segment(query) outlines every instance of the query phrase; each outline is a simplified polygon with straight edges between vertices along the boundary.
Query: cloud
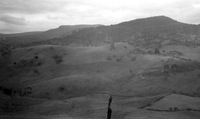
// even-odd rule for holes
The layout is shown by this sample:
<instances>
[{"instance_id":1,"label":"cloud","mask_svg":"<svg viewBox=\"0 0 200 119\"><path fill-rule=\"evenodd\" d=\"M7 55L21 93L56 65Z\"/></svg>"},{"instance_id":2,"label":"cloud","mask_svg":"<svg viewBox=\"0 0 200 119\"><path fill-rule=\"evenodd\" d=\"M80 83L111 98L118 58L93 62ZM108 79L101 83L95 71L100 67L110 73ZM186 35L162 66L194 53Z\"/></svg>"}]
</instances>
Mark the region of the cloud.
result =
<instances>
[{"instance_id":1,"label":"cloud","mask_svg":"<svg viewBox=\"0 0 200 119\"><path fill-rule=\"evenodd\" d=\"M24 26L18 25L8 24L4 22L0 22L0 27L1 25L0 29L0 33L18 33L26 31L27 30L23 28L27 26Z\"/></svg>"},{"instance_id":2,"label":"cloud","mask_svg":"<svg viewBox=\"0 0 200 119\"><path fill-rule=\"evenodd\" d=\"M53 12L57 12L62 9L71 4L77 3L76 2L76 0L72 1L74 0L0 0L0 12L5 13L12 13L17 14L15 13L32 14L44 13Z\"/></svg>"},{"instance_id":3,"label":"cloud","mask_svg":"<svg viewBox=\"0 0 200 119\"><path fill-rule=\"evenodd\" d=\"M26 25L26 21L25 18L20 18L8 15L0 15L0 21L5 23L19 25Z\"/></svg>"}]
</instances>

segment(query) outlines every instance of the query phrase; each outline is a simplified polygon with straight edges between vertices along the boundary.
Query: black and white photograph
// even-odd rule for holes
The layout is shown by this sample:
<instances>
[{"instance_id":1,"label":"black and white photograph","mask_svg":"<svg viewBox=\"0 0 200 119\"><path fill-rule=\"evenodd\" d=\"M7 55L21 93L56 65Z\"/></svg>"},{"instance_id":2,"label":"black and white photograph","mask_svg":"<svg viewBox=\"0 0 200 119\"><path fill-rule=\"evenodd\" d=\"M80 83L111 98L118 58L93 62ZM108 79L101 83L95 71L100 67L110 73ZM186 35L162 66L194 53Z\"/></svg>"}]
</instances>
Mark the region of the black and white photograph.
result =
<instances>
[{"instance_id":1,"label":"black and white photograph","mask_svg":"<svg viewBox=\"0 0 200 119\"><path fill-rule=\"evenodd\" d=\"M200 0L0 0L0 119L200 119Z\"/></svg>"}]
</instances>

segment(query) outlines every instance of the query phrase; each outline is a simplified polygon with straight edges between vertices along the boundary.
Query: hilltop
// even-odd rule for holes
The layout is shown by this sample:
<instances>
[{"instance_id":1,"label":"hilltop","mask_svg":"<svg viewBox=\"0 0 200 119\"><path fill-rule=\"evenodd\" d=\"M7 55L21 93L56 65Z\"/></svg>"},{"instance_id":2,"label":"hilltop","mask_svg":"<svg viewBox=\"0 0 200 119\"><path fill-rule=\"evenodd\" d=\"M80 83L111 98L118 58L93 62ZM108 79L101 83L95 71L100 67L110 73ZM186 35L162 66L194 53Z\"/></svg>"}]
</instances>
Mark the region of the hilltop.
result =
<instances>
[{"instance_id":1,"label":"hilltop","mask_svg":"<svg viewBox=\"0 0 200 119\"><path fill-rule=\"evenodd\" d=\"M27 44L23 44L26 46L44 44L72 45L81 46L96 46L103 45L110 41L115 42L128 42L129 44L142 46L147 47L160 47L167 44L172 45L178 45L176 44L183 45L199 45L200 43L200 29L199 25L197 25L182 23L165 16L155 16L157 17L153 17L133 20L113 25L107 26L102 26L90 28L83 29L76 31L69 35L65 36L61 38L55 38Z\"/></svg>"},{"instance_id":2,"label":"hilltop","mask_svg":"<svg viewBox=\"0 0 200 119\"><path fill-rule=\"evenodd\" d=\"M14 46L20 46L22 44L31 43L37 41L41 41L49 39L57 38L61 38L66 36L72 34L73 31L77 31L84 28L97 27L101 25L63 25L56 28L45 31L41 31L27 32L23 33L9 34L1 34L0 37L1 41L5 39L6 39L6 42Z\"/></svg>"}]
</instances>

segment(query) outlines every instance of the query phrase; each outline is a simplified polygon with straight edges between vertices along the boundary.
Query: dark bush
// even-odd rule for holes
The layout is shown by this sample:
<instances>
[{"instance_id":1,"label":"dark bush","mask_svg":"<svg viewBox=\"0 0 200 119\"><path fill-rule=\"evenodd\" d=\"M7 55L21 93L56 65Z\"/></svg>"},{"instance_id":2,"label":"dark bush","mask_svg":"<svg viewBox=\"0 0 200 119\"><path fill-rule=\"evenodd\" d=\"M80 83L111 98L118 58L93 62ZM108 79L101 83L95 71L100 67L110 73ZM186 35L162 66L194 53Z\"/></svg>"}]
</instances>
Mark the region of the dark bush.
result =
<instances>
[{"instance_id":1,"label":"dark bush","mask_svg":"<svg viewBox=\"0 0 200 119\"><path fill-rule=\"evenodd\" d=\"M160 54L160 52L158 48L155 49L155 54Z\"/></svg>"},{"instance_id":2,"label":"dark bush","mask_svg":"<svg viewBox=\"0 0 200 119\"><path fill-rule=\"evenodd\" d=\"M52 50L54 50L54 48L52 47L49 48Z\"/></svg>"},{"instance_id":3,"label":"dark bush","mask_svg":"<svg viewBox=\"0 0 200 119\"><path fill-rule=\"evenodd\" d=\"M133 57L132 56L131 61L135 61L137 58L138 57Z\"/></svg>"},{"instance_id":4,"label":"dark bush","mask_svg":"<svg viewBox=\"0 0 200 119\"><path fill-rule=\"evenodd\" d=\"M26 87L24 90L25 95L27 96L32 94L32 88L30 87Z\"/></svg>"},{"instance_id":5,"label":"dark bush","mask_svg":"<svg viewBox=\"0 0 200 119\"><path fill-rule=\"evenodd\" d=\"M37 65L39 66L43 63L40 62L39 61Z\"/></svg>"},{"instance_id":6,"label":"dark bush","mask_svg":"<svg viewBox=\"0 0 200 119\"><path fill-rule=\"evenodd\" d=\"M36 74L39 74L39 71L37 70L32 71Z\"/></svg>"},{"instance_id":7,"label":"dark bush","mask_svg":"<svg viewBox=\"0 0 200 119\"><path fill-rule=\"evenodd\" d=\"M19 90L15 89L2 87L1 91L5 94L9 96L15 96L17 94L20 96L28 96L32 94L32 88L30 87L25 88L24 90L18 89Z\"/></svg>"},{"instance_id":8,"label":"dark bush","mask_svg":"<svg viewBox=\"0 0 200 119\"><path fill-rule=\"evenodd\" d=\"M106 60L111 61L113 59L112 56L108 56L106 59Z\"/></svg>"},{"instance_id":9,"label":"dark bush","mask_svg":"<svg viewBox=\"0 0 200 119\"><path fill-rule=\"evenodd\" d=\"M178 69L178 65L176 64L172 64L171 67L172 70L177 70Z\"/></svg>"},{"instance_id":10,"label":"dark bush","mask_svg":"<svg viewBox=\"0 0 200 119\"><path fill-rule=\"evenodd\" d=\"M21 96L22 94L22 90L16 90L16 93Z\"/></svg>"},{"instance_id":11,"label":"dark bush","mask_svg":"<svg viewBox=\"0 0 200 119\"><path fill-rule=\"evenodd\" d=\"M33 49L34 48L29 48L28 51L32 51Z\"/></svg>"},{"instance_id":12,"label":"dark bush","mask_svg":"<svg viewBox=\"0 0 200 119\"><path fill-rule=\"evenodd\" d=\"M55 55L52 57L58 65L60 63L63 61L61 56L57 55Z\"/></svg>"},{"instance_id":13,"label":"dark bush","mask_svg":"<svg viewBox=\"0 0 200 119\"><path fill-rule=\"evenodd\" d=\"M5 88L3 88L3 93L7 95L11 96L12 94L13 89Z\"/></svg>"},{"instance_id":14,"label":"dark bush","mask_svg":"<svg viewBox=\"0 0 200 119\"><path fill-rule=\"evenodd\" d=\"M123 56L118 56L120 57L116 57L116 61L119 62L123 60Z\"/></svg>"},{"instance_id":15,"label":"dark bush","mask_svg":"<svg viewBox=\"0 0 200 119\"><path fill-rule=\"evenodd\" d=\"M186 108L186 110L191 111L193 109L189 108Z\"/></svg>"},{"instance_id":16,"label":"dark bush","mask_svg":"<svg viewBox=\"0 0 200 119\"><path fill-rule=\"evenodd\" d=\"M172 106L171 108L170 106L169 111L173 111Z\"/></svg>"},{"instance_id":17,"label":"dark bush","mask_svg":"<svg viewBox=\"0 0 200 119\"><path fill-rule=\"evenodd\" d=\"M183 56L183 53L176 51L170 51L169 54L173 56Z\"/></svg>"},{"instance_id":18,"label":"dark bush","mask_svg":"<svg viewBox=\"0 0 200 119\"><path fill-rule=\"evenodd\" d=\"M174 107L174 111L178 111L178 108L176 107Z\"/></svg>"},{"instance_id":19,"label":"dark bush","mask_svg":"<svg viewBox=\"0 0 200 119\"><path fill-rule=\"evenodd\" d=\"M37 59L40 57L36 56L33 58Z\"/></svg>"},{"instance_id":20,"label":"dark bush","mask_svg":"<svg viewBox=\"0 0 200 119\"><path fill-rule=\"evenodd\" d=\"M19 63L21 66L26 66L28 63L28 61L24 59L21 59Z\"/></svg>"},{"instance_id":21,"label":"dark bush","mask_svg":"<svg viewBox=\"0 0 200 119\"><path fill-rule=\"evenodd\" d=\"M0 53L3 58L9 57L11 55L12 51L12 49L10 45L6 43L0 43Z\"/></svg>"},{"instance_id":22,"label":"dark bush","mask_svg":"<svg viewBox=\"0 0 200 119\"><path fill-rule=\"evenodd\" d=\"M149 54L153 54L153 51L150 50L146 52Z\"/></svg>"},{"instance_id":23,"label":"dark bush","mask_svg":"<svg viewBox=\"0 0 200 119\"><path fill-rule=\"evenodd\" d=\"M61 92L65 90L66 89L62 86L58 88L58 91Z\"/></svg>"},{"instance_id":24,"label":"dark bush","mask_svg":"<svg viewBox=\"0 0 200 119\"><path fill-rule=\"evenodd\" d=\"M115 48L115 43L116 42L112 41L110 43L110 50L114 50Z\"/></svg>"}]
</instances>

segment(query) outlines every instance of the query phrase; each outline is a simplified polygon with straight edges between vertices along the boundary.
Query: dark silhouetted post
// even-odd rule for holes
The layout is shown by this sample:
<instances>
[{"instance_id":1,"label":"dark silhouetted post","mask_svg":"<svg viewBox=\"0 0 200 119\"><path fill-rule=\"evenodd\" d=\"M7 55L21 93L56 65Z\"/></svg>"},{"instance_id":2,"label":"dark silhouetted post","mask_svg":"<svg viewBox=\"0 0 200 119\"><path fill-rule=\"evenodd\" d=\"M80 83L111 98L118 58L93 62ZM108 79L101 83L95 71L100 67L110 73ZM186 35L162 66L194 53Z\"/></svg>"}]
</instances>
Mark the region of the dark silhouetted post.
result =
<instances>
[{"instance_id":1,"label":"dark silhouetted post","mask_svg":"<svg viewBox=\"0 0 200 119\"><path fill-rule=\"evenodd\" d=\"M112 110L111 107L112 100L112 96L110 96L109 99L108 107L107 114L107 119L111 119Z\"/></svg>"}]
</instances>

